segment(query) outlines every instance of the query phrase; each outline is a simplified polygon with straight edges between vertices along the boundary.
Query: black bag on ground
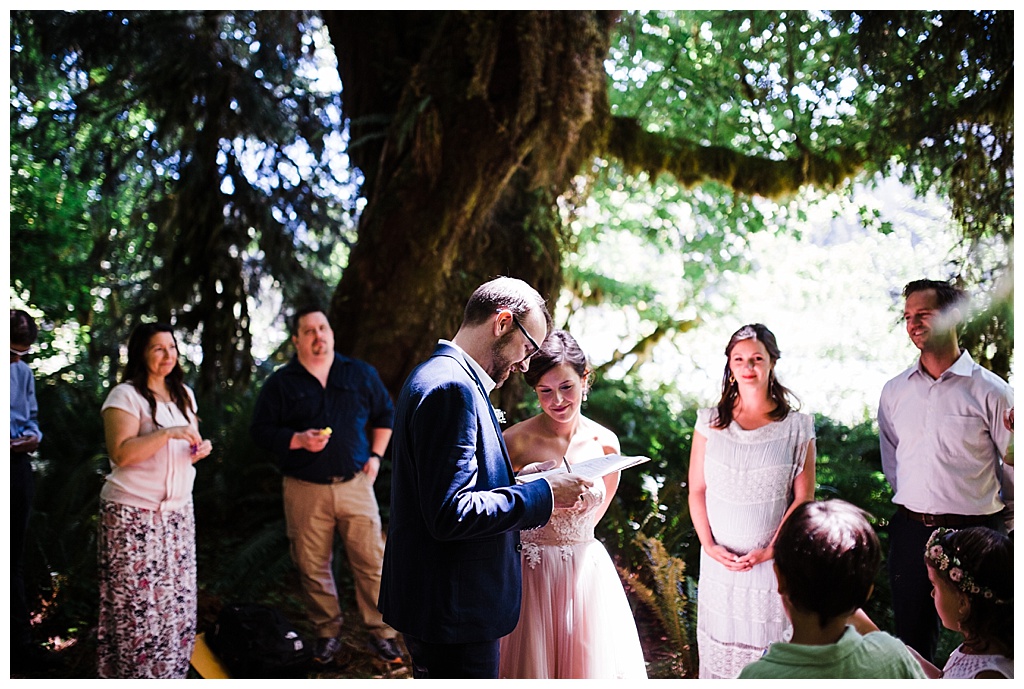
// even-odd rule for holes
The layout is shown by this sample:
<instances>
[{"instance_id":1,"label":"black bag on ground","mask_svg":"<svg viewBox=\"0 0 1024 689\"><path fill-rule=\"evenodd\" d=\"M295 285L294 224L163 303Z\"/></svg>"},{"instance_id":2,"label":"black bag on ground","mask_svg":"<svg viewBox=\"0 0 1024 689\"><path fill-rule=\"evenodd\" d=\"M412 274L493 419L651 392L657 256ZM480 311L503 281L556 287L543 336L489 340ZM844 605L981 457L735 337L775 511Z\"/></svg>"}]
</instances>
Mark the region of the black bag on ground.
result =
<instances>
[{"instance_id":1,"label":"black bag on ground","mask_svg":"<svg viewBox=\"0 0 1024 689\"><path fill-rule=\"evenodd\" d=\"M234 677L243 678L268 677L292 668L297 668L309 663L312 657L312 649L279 610L260 604L239 603L225 605L219 614L214 628L208 639L209 646Z\"/></svg>"}]
</instances>

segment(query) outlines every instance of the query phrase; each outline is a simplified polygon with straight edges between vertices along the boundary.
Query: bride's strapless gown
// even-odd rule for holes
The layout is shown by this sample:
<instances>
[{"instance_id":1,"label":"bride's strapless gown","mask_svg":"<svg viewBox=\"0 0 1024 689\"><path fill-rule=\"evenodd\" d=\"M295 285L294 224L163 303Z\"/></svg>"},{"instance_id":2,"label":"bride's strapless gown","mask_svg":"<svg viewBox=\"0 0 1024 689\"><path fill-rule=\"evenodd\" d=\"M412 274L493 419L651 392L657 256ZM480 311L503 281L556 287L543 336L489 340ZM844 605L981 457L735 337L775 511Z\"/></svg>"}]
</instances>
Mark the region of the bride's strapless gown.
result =
<instances>
[{"instance_id":1,"label":"bride's strapless gown","mask_svg":"<svg viewBox=\"0 0 1024 689\"><path fill-rule=\"evenodd\" d=\"M605 482L598 480L591 489L591 498L569 509L555 509L549 522L543 527L521 532L523 585L521 614L517 629L500 641L500 678L554 678L647 678L646 668L635 622L620 580L606 549L594 536L593 512L598 509L605 495Z\"/></svg>"}]
</instances>

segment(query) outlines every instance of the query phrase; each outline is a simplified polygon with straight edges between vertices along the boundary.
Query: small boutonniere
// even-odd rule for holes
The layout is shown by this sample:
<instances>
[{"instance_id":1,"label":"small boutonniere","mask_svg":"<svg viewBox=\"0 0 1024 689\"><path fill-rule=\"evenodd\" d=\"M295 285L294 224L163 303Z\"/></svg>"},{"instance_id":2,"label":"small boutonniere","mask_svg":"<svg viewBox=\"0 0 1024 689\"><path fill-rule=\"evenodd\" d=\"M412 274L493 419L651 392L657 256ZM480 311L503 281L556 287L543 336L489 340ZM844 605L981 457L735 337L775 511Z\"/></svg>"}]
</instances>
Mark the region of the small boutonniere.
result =
<instances>
[{"instance_id":1,"label":"small boutonniere","mask_svg":"<svg viewBox=\"0 0 1024 689\"><path fill-rule=\"evenodd\" d=\"M501 409L495 407L493 410L497 420L502 425L506 424L506 416L505 412Z\"/></svg>"}]
</instances>

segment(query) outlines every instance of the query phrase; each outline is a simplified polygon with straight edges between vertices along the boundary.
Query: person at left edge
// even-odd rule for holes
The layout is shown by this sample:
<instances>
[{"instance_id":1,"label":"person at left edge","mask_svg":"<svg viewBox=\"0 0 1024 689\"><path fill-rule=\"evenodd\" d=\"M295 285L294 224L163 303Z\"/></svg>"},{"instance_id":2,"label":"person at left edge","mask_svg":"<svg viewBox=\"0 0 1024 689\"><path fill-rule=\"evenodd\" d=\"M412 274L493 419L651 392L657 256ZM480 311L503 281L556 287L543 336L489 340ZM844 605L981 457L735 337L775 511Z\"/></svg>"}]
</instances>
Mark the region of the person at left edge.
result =
<instances>
[{"instance_id":1,"label":"person at left edge","mask_svg":"<svg viewBox=\"0 0 1024 689\"><path fill-rule=\"evenodd\" d=\"M341 647L339 637L343 620L333 573L333 547L335 530L342 539L355 582L358 610L369 633L367 648L384 662L401 663L401 652L396 641L397 633L384 623L375 605L379 594L384 545L381 520L373 486L392 433L394 405L378 373L369 363L335 353L333 331L324 310L311 306L297 310L291 321L292 341L297 353L289 363L275 371L265 382L255 405L250 432L256 443L274 453L283 474L283 498L291 556L300 573L309 618L317 633L313 660L320 664L331 664Z\"/></svg>"},{"instance_id":2,"label":"person at left edge","mask_svg":"<svg viewBox=\"0 0 1024 689\"><path fill-rule=\"evenodd\" d=\"M33 318L24 310L10 308L10 408L11 496L11 614L11 671L17 673L50 667L57 663L57 656L45 650L33 640L30 608L24 580L25 547L35 492L35 483L31 456L38 450L42 435L38 421L38 408L33 371L23 358L30 353L38 335L38 327Z\"/></svg>"}]
</instances>

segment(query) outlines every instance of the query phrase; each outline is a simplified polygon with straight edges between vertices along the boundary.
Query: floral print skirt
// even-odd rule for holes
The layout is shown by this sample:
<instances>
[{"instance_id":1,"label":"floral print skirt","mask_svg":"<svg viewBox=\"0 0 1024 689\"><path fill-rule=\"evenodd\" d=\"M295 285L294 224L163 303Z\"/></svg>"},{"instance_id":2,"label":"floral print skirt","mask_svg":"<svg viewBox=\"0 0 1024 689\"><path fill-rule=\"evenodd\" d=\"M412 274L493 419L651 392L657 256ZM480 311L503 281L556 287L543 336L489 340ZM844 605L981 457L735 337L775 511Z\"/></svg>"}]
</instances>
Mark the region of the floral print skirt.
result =
<instances>
[{"instance_id":1,"label":"floral print skirt","mask_svg":"<svg viewBox=\"0 0 1024 689\"><path fill-rule=\"evenodd\" d=\"M98 635L98 675L104 678L185 678L194 648L197 620L197 590L194 513L192 502L177 511L159 512L101 500L100 513L98 570L100 599Z\"/></svg>"}]
</instances>

